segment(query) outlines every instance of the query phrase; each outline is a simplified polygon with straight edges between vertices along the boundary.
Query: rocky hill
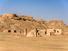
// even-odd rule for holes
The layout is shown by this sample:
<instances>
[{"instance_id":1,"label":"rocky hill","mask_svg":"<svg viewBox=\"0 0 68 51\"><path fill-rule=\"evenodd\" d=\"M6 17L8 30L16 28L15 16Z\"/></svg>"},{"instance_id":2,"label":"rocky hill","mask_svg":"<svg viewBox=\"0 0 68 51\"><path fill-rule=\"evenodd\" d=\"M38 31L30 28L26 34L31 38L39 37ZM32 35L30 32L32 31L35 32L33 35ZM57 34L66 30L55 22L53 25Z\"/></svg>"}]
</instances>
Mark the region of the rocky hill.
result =
<instances>
[{"instance_id":1,"label":"rocky hill","mask_svg":"<svg viewBox=\"0 0 68 51\"><path fill-rule=\"evenodd\" d=\"M48 21L44 20L37 20L32 18L34 17L30 16L19 16L15 14L2 14L4 15L0 15L0 32L5 32L7 30L14 30L24 32L24 29L27 29L27 32L29 32L33 29L35 28L40 29L46 29L50 28L48 29L55 28L60 28L64 31L67 31L68 29L66 28L68 28L64 23L63 21L57 20Z\"/></svg>"},{"instance_id":2,"label":"rocky hill","mask_svg":"<svg viewBox=\"0 0 68 51\"><path fill-rule=\"evenodd\" d=\"M2 31L6 29L17 29L15 30L19 29L18 30L20 29L21 30L26 28L30 30L33 28L43 28L41 29L46 28L48 27L46 26L45 22L41 21L38 21L32 18L34 17L30 16L18 16L15 14L2 14L4 15L0 16L0 27L2 30ZM45 24L45 25L44 26L44 24ZM0 31L1 31L1 30L0 29Z\"/></svg>"}]
</instances>

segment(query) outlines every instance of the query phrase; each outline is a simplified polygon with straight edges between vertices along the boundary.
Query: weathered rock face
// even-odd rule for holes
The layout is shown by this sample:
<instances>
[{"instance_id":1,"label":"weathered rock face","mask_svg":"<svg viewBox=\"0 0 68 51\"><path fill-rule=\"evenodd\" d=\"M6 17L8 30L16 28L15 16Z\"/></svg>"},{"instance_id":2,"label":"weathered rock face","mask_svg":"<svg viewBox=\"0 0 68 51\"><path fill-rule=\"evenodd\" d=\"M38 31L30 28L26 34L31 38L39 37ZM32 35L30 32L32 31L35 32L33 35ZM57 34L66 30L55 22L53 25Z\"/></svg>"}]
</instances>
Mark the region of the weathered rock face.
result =
<instances>
[{"instance_id":1,"label":"weathered rock face","mask_svg":"<svg viewBox=\"0 0 68 51\"><path fill-rule=\"evenodd\" d=\"M1 23L2 22L6 20L6 21L11 19L15 17L17 17L17 15L15 14L3 14L0 18Z\"/></svg>"},{"instance_id":2,"label":"weathered rock face","mask_svg":"<svg viewBox=\"0 0 68 51\"><path fill-rule=\"evenodd\" d=\"M64 35L68 35L68 26L64 26L63 29L63 33Z\"/></svg>"},{"instance_id":3,"label":"weathered rock face","mask_svg":"<svg viewBox=\"0 0 68 51\"><path fill-rule=\"evenodd\" d=\"M42 37L45 36L46 30L48 30L48 29L57 29L58 32L58 29L62 29L63 30L63 29L66 30L66 29L64 29L65 26L63 21L56 21L55 19L54 21L50 21L48 22L48 21L42 20L42 21L39 21L34 19L34 20L32 16L18 16L16 14L4 14L0 16L0 32L8 32L9 30L11 30L11 33L14 33L14 30L16 30L16 34L18 32L18 33L21 33L27 36L27 37L33 37L36 36L36 30L35 29L40 29L38 33L39 34L39 36L42 36ZM27 29L27 32L26 31L24 32L25 29ZM61 30L60 30L60 33L61 33ZM29 34L27 35L27 34ZM49 35L47 34L47 35ZM34 29L34 30L33 30ZM57 33L56 33L57 34Z\"/></svg>"},{"instance_id":4,"label":"weathered rock face","mask_svg":"<svg viewBox=\"0 0 68 51\"><path fill-rule=\"evenodd\" d=\"M58 21L54 20L53 21L49 21L48 24L48 28L62 28L64 26L64 22L63 21L59 21L58 19Z\"/></svg>"},{"instance_id":5,"label":"weathered rock face","mask_svg":"<svg viewBox=\"0 0 68 51\"><path fill-rule=\"evenodd\" d=\"M7 18L17 17L17 15L15 14L3 14L2 17L9 17Z\"/></svg>"},{"instance_id":6,"label":"weathered rock face","mask_svg":"<svg viewBox=\"0 0 68 51\"><path fill-rule=\"evenodd\" d=\"M28 33L31 29L32 31L32 28L41 27L39 28L44 27L43 25L38 23L39 22L33 21L35 20L31 17L33 16L18 16L15 14L3 14L0 18L0 24L2 28L3 26L3 30L8 29L6 30L11 29L15 30L13 29L17 30L17 29L22 31L27 28Z\"/></svg>"},{"instance_id":7,"label":"weathered rock face","mask_svg":"<svg viewBox=\"0 0 68 51\"><path fill-rule=\"evenodd\" d=\"M37 36L37 32L36 31L38 30L35 29L31 30L29 33L28 32L26 37L36 37Z\"/></svg>"},{"instance_id":8,"label":"weathered rock face","mask_svg":"<svg viewBox=\"0 0 68 51\"><path fill-rule=\"evenodd\" d=\"M33 20L32 16L22 16L21 18L24 20L28 20L29 21Z\"/></svg>"}]
</instances>

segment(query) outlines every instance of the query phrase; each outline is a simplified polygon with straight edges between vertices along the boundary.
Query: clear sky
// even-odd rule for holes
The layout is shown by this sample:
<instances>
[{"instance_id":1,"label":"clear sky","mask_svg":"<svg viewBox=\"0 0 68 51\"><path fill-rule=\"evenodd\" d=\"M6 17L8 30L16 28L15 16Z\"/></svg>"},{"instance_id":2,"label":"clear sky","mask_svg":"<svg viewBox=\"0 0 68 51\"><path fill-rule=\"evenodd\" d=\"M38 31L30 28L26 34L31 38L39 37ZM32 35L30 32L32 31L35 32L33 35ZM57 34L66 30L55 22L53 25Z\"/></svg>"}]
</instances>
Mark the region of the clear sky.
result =
<instances>
[{"instance_id":1,"label":"clear sky","mask_svg":"<svg viewBox=\"0 0 68 51\"><path fill-rule=\"evenodd\" d=\"M48 20L57 20L55 19L59 20L57 19L62 20L67 24L68 24L68 0L0 0L0 14L7 13L15 13L21 15L29 15L34 17L35 18L40 18Z\"/></svg>"}]
</instances>

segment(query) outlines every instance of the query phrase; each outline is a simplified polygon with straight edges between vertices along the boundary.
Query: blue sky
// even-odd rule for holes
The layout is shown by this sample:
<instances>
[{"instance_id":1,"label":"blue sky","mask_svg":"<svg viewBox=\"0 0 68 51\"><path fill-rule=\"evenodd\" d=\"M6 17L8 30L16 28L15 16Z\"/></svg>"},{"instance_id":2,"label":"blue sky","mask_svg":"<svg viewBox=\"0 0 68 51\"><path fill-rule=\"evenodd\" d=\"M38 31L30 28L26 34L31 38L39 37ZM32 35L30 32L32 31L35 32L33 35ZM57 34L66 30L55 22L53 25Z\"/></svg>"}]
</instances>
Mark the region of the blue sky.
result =
<instances>
[{"instance_id":1,"label":"blue sky","mask_svg":"<svg viewBox=\"0 0 68 51\"><path fill-rule=\"evenodd\" d=\"M67 24L68 24L68 0L0 0L0 14L9 13L15 13L21 15L30 15L34 17L35 18L40 18L48 20L59 20L57 19L62 20Z\"/></svg>"}]
</instances>

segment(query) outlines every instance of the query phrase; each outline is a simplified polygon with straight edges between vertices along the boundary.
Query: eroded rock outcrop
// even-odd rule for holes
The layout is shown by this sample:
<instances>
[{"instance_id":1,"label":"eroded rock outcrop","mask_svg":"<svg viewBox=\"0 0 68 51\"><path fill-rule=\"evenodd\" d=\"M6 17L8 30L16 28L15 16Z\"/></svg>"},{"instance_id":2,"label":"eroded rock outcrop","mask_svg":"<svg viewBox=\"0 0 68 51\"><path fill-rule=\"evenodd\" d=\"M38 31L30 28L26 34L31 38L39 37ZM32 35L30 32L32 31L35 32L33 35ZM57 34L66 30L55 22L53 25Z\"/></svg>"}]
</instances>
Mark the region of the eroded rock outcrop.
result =
<instances>
[{"instance_id":1,"label":"eroded rock outcrop","mask_svg":"<svg viewBox=\"0 0 68 51\"><path fill-rule=\"evenodd\" d=\"M28 36L32 37L36 36L35 37L38 35L43 37L47 36L46 35L50 35L51 32L48 31L51 31L49 30L50 28L53 32L52 33L54 33L60 35L61 33L62 32L64 34L63 32L65 31L67 34L67 28L68 28L64 23L63 21L55 20L50 21L42 20L36 20L32 18L34 17L30 16L19 16L15 14L4 14L0 16L0 32L8 32L9 34L9 29L11 33L16 33L21 34L28 33L24 36L30 37ZM56 32L53 31L56 30ZM47 33L49 32L50 33L48 34ZM26 30L28 31L23 31ZM34 29L34 30L33 31L33 29ZM37 29L37 30L36 31L36 29ZM36 34L36 35L35 36L35 34ZM62 31L61 31L61 30L62 30Z\"/></svg>"}]
</instances>

